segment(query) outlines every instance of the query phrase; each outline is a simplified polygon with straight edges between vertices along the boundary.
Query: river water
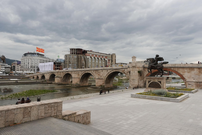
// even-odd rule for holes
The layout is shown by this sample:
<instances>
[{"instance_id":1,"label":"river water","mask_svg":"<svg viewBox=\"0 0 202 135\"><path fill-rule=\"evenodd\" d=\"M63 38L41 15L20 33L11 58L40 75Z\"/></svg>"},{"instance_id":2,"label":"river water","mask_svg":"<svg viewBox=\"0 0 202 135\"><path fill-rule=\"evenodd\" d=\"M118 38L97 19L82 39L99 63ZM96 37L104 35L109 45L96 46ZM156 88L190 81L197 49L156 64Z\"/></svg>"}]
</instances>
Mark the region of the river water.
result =
<instances>
[{"instance_id":1,"label":"river water","mask_svg":"<svg viewBox=\"0 0 202 135\"><path fill-rule=\"evenodd\" d=\"M0 89L9 88L13 89L13 91L12 93L16 93L21 92L27 90L32 90L30 89L37 90L58 90L59 92L54 93L50 93L42 95L40 95L41 99L42 100L53 99L58 98L71 96L78 95L93 93L99 93L100 89L97 88L92 86L90 87L70 87L69 85L65 85L49 84L31 84L27 85L10 85L0 86ZM7 105L15 104L16 103L17 99L13 99L3 100L0 99L0 106ZM37 96L33 97L29 97L32 101L36 101L37 97ZM110 89L113 90L123 89L125 87L120 87L115 89ZM0 90L0 95L11 94L11 93L2 93ZM129 83L125 84L128 85L128 84Z\"/></svg>"}]
</instances>

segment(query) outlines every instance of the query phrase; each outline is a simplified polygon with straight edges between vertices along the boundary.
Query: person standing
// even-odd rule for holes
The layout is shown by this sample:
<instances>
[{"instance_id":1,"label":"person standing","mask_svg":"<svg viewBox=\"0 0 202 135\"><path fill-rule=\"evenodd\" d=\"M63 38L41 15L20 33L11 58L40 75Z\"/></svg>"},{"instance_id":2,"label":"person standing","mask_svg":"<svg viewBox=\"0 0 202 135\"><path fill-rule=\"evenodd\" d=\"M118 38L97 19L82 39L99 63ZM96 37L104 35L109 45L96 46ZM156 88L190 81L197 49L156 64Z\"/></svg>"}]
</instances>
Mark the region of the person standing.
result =
<instances>
[{"instance_id":1,"label":"person standing","mask_svg":"<svg viewBox=\"0 0 202 135\"><path fill-rule=\"evenodd\" d=\"M101 89L100 91L100 95L101 95L103 91Z\"/></svg>"},{"instance_id":2,"label":"person standing","mask_svg":"<svg viewBox=\"0 0 202 135\"><path fill-rule=\"evenodd\" d=\"M41 101L41 97L37 97L37 102L40 102Z\"/></svg>"}]
</instances>

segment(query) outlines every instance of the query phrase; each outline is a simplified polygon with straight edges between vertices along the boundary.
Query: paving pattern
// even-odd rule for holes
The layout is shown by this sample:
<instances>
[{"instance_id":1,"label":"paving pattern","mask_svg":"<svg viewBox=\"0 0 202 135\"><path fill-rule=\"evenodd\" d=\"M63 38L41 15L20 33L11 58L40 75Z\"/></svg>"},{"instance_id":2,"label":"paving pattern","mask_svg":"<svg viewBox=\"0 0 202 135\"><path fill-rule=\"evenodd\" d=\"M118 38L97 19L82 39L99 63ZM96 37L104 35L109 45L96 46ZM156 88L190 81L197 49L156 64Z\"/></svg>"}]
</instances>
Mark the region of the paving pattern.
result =
<instances>
[{"instance_id":1,"label":"paving pattern","mask_svg":"<svg viewBox=\"0 0 202 135\"><path fill-rule=\"evenodd\" d=\"M92 122L90 126L109 133L115 135L202 135L202 90L200 90L194 94L189 94L189 98L179 103L171 102L142 99L131 98L129 94L143 91L144 89L138 89L122 92L110 94L106 94L86 99L67 101L63 102L63 110L76 110L83 109L91 111L92 118Z\"/></svg>"},{"instance_id":2,"label":"paving pattern","mask_svg":"<svg viewBox=\"0 0 202 135\"><path fill-rule=\"evenodd\" d=\"M60 135L108 135L110 134L115 135L202 135L202 90L200 90L196 93L192 94L189 94L189 98L179 103L153 100L133 98L130 97L131 93L141 92L145 89L136 89L134 90L128 90L121 92L105 94L81 99L69 100L63 102L63 110L70 110L74 111L83 109L91 111L91 124L85 125L69 122L52 118L44 119L23 124L11 127L7 127L0 130L0 135L8 135L12 134L14 135L18 134L23 135L35 134L40 135L51 135L55 134Z\"/></svg>"},{"instance_id":3,"label":"paving pattern","mask_svg":"<svg viewBox=\"0 0 202 135\"><path fill-rule=\"evenodd\" d=\"M0 129L0 135L110 135L110 134L103 131L101 131L92 127L85 125L72 122L66 121L63 120L50 117L51 118L47 118L39 120L26 123L9 127L5 127L7 128Z\"/></svg>"}]
</instances>

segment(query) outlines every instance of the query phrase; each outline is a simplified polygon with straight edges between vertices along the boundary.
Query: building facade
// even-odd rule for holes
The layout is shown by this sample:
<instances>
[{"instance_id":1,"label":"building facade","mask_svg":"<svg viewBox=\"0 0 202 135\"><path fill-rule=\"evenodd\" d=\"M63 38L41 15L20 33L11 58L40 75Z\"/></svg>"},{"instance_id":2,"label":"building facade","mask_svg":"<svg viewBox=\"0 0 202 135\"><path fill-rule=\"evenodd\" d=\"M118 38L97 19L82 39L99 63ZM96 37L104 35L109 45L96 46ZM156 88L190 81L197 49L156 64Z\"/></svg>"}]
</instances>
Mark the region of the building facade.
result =
<instances>
[{"instance_id":1,"label":"building facade","mask_svg":"<svg viewBox=\"0 0 202 135\"><path fill-rule=\"evenodd\" d=\"M107 67L111 67L116 64L116 55L115 53L111 54L109 54L97 52L90 50L86 50L79 48L70 48L70 54L66 54L65 57L65 62L64 67L67 68L77 69L78 68L90 68Z\"/></svg>"},{"instance_id":2,"label":"building facade","mask_svg":"<svg viewBox=\"0 0 202 135\"><path fill-rule=\"evenodd\" d=\"M13 73L17 72L22 71L21 62L19 60L18 62L16 61L11 64L11 69L13 72Z\"/></svg>"},{"instance_id":3,"label":"building facade","mask_svg":"<svg viewBox=\"0 0 202 135\"><path fill-rule=\"evenodd\" d=\"M37 53L33 52L29 52L24 54L23 55L21 59L21 67L23 71L33 71L35 73L39 70L39 66L38 68L39 63L54 62L54 59L51 59L44 56L44 54Z\"/></svg>"},{"instance_id":4,"label":"building facade","mask_svg":"<svg viewBox=\"0 0 202 135\"><path fill-rule=\"evenodd\" d=\"M11 66L5 63L1 63L0 61L0 72L4 74L9 74L10 72L10 70Z\"/></svg>"},{"instance_id":5,"label":"building facade","mask_svg":"<svg viewBox=\"0 0 202 135\"><path fill-rule=\"evenodd\" d=\"M53 69L56 70L63 70L64 68L64 59L56 59L55 63L54 61L54 65Z\"/></svg>"}]
</instances>

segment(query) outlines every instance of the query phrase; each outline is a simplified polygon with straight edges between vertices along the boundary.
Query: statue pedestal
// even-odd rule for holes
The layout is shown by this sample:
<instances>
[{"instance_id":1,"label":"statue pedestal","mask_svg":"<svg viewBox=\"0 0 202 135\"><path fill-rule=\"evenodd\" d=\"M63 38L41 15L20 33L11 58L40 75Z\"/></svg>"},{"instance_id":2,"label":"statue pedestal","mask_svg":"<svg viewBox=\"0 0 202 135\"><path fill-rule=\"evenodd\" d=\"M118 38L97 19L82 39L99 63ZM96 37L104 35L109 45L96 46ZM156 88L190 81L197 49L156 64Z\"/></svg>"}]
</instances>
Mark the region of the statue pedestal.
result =
<instances>
[{"instance_id":1,"label":"statue pedestal","mask_svg":"<svg viewBox=\"0 0 202 135\"><path fill-rule=\"evenodd\" d=\"M166 87L166 78L164 77L146 77L146 87L145 92L150 91L159 90L160 89L167 90Z\"/></svg>"}]
</instances>

